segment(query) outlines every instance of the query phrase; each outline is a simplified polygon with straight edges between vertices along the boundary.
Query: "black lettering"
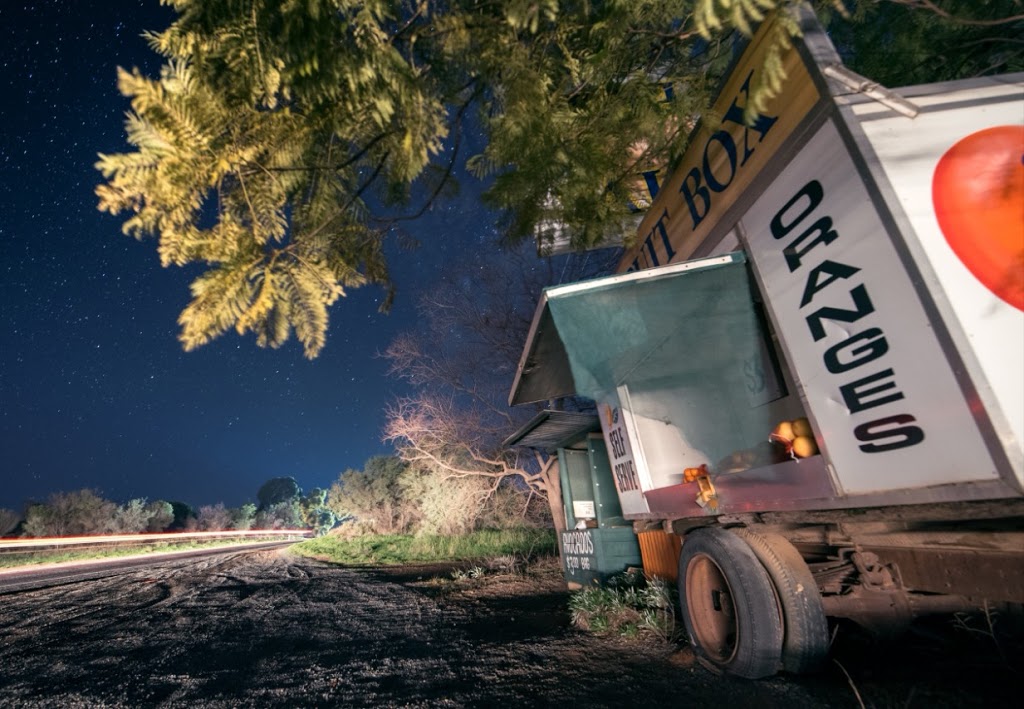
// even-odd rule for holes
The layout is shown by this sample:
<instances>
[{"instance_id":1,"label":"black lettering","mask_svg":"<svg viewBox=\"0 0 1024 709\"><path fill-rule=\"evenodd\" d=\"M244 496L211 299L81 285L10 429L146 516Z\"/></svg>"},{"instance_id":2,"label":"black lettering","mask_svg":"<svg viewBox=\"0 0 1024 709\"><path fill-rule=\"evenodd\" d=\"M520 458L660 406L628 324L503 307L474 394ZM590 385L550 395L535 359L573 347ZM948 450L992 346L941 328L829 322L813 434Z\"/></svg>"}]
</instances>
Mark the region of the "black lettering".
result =
<instances>
[{"instance_id":1,"label":"black lettering","mask_svg":"<svg viewBox=\"0 0 1024 709\"><path fill-rule=\"evenodd\" d=\"M889 348L883 332L878 328L870 328L862 332L851 336L845 340L829 348L824 354L824 362L829 372L835 374L843 373L868 363L886 354ZM841 355L846 350L851 357L846 361L842 361Z\"/></svg>"},{"instance_id":2,"label":"black lettering","mask_svg":"<svg viewBox=\"0 0 1024 709\"><path fill-rule=\"evenodd\" d=\"M848 409L852 413L858 413L865 410L903 399L905 395L897 389L895 382L890 379L895 375L892 369L886 369L845 385L840 386L840 392ZM895 393L878 396L890 390L895 390Z\"/></svg>"},{"instance_id":3,"label":"black lettering","mask_svg":"<svg viewBox=\"0 0 1024 709\"><path fill-rule=\"evenodd\" d=\"M647 250L649 254L652 263L655 268L660 265L657 257L652 239L653 234L648 236L643 245Z\"/></svg>"},{"instance_id":4,"label":"black lettering","mask_svg":"<svg viewBox=\"0 0 1024 709\"><path fill-rule=\"evenodd\" d=\"M627 461L615 465L615 476L618 481L620 491L625 492L638 489L638 485L632 463L632 461Z\"/></svg>"},{"instance_id":5,"label":"black lettering","mask_svg":"<svg viewBox=\"0 0 1024 709\"><path fill-rule=\"evenodd\" d=\"M833 223L830 217L826 216L819 219L808 229L784 249L783 253L790 271L795 271L801 264L801 260L811 249L820 244L830 244L838 237L838 233L832 229ZM803 244L812 234L816 236L807 243Z\"/></svg>"},{"instance_id":6,"label":"black lettering","mask_svg":"<svg viewBox=\"0 0 1024 709\"><path fill-rule=\"evenodd\" d=\"M815 341L823 339L826 335L822 321L826 319L841 322L853 323L866 315L874 312L874 307L863 284L852 288L850 292L856 310L847 310L830 307L820 308L806 317L810 330Z\"/></svg>"},{"instance_id":7,"label":"black lettering","mask_svg":"<svg viewBox=\"0 0 1024 709\"><path fill-rule=\"evenodd\" d=\"M694 230L707 215L711 204L710 194L707 187L701 185L701 174L699 168L693 167L683 180L680 190L689 209L693 224ZM701 210L695 200L699 198L702 204Z\"/></svg>"},{"instance_id":8,"label":"black lettering","mask_svg":"<svg viewBox=\"0 0 1024 709\"><path fill-rule=\"evenodd\" d=\"M799 191L790 200L773 218L771 222L771 231L774 238L778 240L783 238L812 211L822 202L824 194L821 184L817 180L812 180ZM791 208L803 199L808 201L801 212L794 218L787 220L784 224L783 219Z\"/></svg>"},{"instance_id":9,"label":"black lettering","mask_svg":"<svg viewBox=\"0 0 1024 709\"><path fill-rule=\"evenodd\" d=\"M624 454L620 452L619 431L617 430L612 430L609 434L609 440L611 444L613 458L618 459Z\"/></svg>"},{"instance_id":10,"label":"black lettering","mask_svg":"<svg viewBox=\"0 0 1024 709\"><path fill-rule=\"evenodd\" d=\"M825 260L811 271L808 275L800 306L802 308L810 304L815 294L823 289L838 279L846 279L859 272L859 268L831 261ZM823 274L827 274L826 278L819 282L819 277Z\"/></svg>"},{"instance_id":11,"label":"black lettering","mask_svg":"<svg viewBox=\"0 0 1024 709\"><path fill-rule=\"evenodd\" d=\"M705 145L703 159L703 169L705 181L710 189L719 193L727 188L735 176L737 165L737 153L736 146L730 134L724 130L712 134ZM724 149L727 156L730 170L727 179L721 181L713 172L708 153L713 141L717 141Z\"/></svg>"},{"instance_id":12,"label":"black lettering","mask_svg":"<svg viewBox=\"0 0 1024 709\"><path fill-rule=\"evenodd\" d=\"M752 128L759 136L758 143L762 142L767 133L771 129L778 119L777 117L767 116L758 114L755 118L752 126L748 126L744 118L745 106L739 106L738 99L740 94L747 100L749 96L749 91L753 70L747 76L736 99L735 98L723 118L723 122L729 121L742 126L744 130L744 153L739 165L743 166L754 150L749 145L749 133Z\"/></svg>"},{"instance_id":13,"label":"black lettering","mask_svg":"<svg viewBox=\"0 0 1024 709\"><path fill-rule=\"evenodd\" d=\"M652 238L655 232L659 234L666 253L666 263L670 262L674 257L676 252L671 246L667 232L666 223L670 216L666 208L652 230L651 234L648 239Z\"/></svg>"},{"instance_id":14,"label":"black lettering","mask_svg":"<svg viewBox=\"0 0 1024 709\"><path fill-rule=\"evenodd\" d=\"M867 442L858 448L867 453L883 452L912 446L921 443L925 438L925 433L920 427L902 425L917 422L911 414L899 414L859 425L854 430L854 434L857 440ZM895 439L885 443L872 443L886 439Z\"/></svg>"},{"instance_id":15,"label":"black lettering","mask_svg":"<svg viewBox=\"0 0 1024 709\"><path fill-rule=\"evenodd\" d=\"M669 240L665 223L669 216L666 208L647 236L643 244L649 254L652 265L656 267L660 265L655 248L654 239L656 233L659 234L666 253L666 263L669 263L675 255Z\"/></svg>"}]
</instances>

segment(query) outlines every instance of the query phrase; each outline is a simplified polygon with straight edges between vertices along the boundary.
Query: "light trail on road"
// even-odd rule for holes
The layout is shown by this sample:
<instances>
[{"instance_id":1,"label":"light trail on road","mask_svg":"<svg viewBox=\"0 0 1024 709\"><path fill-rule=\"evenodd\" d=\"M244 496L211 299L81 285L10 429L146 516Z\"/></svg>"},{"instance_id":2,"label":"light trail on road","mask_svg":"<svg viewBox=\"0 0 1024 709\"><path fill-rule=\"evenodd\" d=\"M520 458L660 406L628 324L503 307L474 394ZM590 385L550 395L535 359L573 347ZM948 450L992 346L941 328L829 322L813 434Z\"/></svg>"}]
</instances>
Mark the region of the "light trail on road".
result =
<instances>
[{"instance_id":1,"label":"light trail on road","mask_svg":"<svg viewBox=\"0 0 1024 709\"><path fill-rule=\"evenodd\" d=\"M186 532L165 532L138 534L94 535L14 538L0 538L0 550L12 550L25 548L74 545L190 541L209 539L253 537L307 536L313 534L311 529L273 529L271 530L245 530Z\"/></svg>"},{"instance_id":2,"label":"light trail on road","mask_svg":"<svg viewBox=\"0 0 1024 709\"><path fill-rule=\"evenodd\" d=\"M136 570L141 567L194 558L198 558L220 554L251 552L289 546L296 542L292 540L276 540L224 545L210 548L146 553L128 556L91 559L0 569L0 595L32 590L96 579Z\"/></svg>"}]
</instances>

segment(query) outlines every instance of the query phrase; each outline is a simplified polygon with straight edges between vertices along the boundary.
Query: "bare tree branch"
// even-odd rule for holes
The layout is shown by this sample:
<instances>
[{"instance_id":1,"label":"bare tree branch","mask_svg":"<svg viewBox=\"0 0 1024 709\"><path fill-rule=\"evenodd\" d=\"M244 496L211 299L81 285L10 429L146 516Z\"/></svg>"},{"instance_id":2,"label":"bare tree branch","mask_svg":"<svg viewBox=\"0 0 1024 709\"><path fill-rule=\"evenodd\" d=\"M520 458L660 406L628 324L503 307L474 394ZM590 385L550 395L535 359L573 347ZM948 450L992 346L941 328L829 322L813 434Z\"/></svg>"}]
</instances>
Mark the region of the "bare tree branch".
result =
<instances>
[{"instance_id":1,"label":"bare tree branch","mask_svg":"<svg viewBox=\"0 0 1024 709\"><path fill-rule=\"evenodd\" d=\"M1020 14L987 20L981 20L956 16L941 7L932 0L884 0L893 4L900 5L913 9L929 11L947 20L961 25L980 26L995 26L1014 23L1024 19L1024 14Z\"/></svg>"}]
</instances>

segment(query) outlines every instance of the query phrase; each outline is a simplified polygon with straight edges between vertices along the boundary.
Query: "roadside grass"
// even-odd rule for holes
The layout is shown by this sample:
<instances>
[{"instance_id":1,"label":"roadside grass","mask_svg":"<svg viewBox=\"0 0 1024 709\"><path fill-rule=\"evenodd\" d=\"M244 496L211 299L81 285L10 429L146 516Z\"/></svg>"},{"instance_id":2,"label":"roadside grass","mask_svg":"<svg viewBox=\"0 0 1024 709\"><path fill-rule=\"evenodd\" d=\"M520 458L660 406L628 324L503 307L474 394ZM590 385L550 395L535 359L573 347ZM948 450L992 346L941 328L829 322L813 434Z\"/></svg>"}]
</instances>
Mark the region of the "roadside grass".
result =
<instances>
[{"instance_id":1,"label":"roadside grass","mask_svg":"<svg viewBox=\"0 0 1024 709\"><path fill-rule=\"evenodd\" d=\"M252 543L253 540L249 539L235 541L223 539L209 542L186 542L158 543L105 548L58 551L30 552L8 552L0 555L0 568L8 568L56 563L121 557L162 552L197 550L222 546L230 546L235 544Z\"/></svg>"},{"instance_id":2,"label":"roadside grass","mask_svg":"<svg viewBox=\"0 0 1024 709\"><path fill-rule=\"evenodd\" d=\"M531 558L558 554L553 530L530 528L500 530L485 530L459 536L368 535L349 538L331 535L304 541L292 547L293 551L303 555L345 565L389 565L476 560L515 556Z\"/></svg>"}]
</instances>

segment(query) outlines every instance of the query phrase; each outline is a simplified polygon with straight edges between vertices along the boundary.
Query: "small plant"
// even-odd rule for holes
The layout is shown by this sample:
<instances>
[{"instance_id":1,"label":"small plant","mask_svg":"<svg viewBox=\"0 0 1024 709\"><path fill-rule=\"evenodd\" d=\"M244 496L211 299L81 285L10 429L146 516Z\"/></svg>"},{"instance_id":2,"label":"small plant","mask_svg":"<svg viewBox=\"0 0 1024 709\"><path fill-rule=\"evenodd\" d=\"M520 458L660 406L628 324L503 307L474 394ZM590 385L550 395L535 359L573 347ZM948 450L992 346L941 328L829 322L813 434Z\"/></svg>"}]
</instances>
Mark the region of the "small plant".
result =
<instances>
[{"instance_id":1,"label":"small plant","mask_svg":"<svg viewBox=\"0 0 1024 709\"><path fill-rule=\"evenodd\" d=\"M569 602L573 625L600 634L610 633L625 637L636 637L651 632L667 642L675 637L675 603L673 587L658 578L647 580L640 571L630 571L613 577L607 581L606 586L589 588L574 593Z\"/></svg>"},{"instance_id":2,"label":"small plant","mask_svg":"<svg viewBox=\"0 0 1024 709\"><path fill-rule=\"evenodd\" d=\"M474 566L468 570L467 574L469 578L474 579L480 579L485 575L485 571L482 567L478 566Z\"/></svg>"},{"instance_id":3,"label":"small plant","mask_svg":"<svg viewBox=\"0 0 1024 709\"><path fill-rule=\"evenodd\" d=\"M505 554L493 557L487 560L487 570L501 574L516 574L521 572L526 565L526 558L518 556L514 554Z\"/></svg>"}]
</instances>

